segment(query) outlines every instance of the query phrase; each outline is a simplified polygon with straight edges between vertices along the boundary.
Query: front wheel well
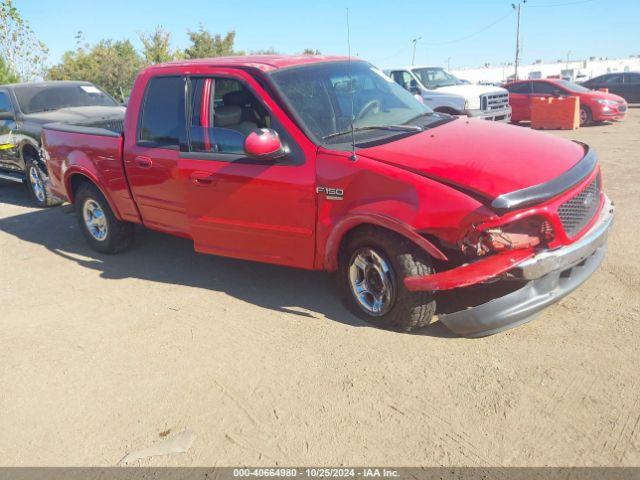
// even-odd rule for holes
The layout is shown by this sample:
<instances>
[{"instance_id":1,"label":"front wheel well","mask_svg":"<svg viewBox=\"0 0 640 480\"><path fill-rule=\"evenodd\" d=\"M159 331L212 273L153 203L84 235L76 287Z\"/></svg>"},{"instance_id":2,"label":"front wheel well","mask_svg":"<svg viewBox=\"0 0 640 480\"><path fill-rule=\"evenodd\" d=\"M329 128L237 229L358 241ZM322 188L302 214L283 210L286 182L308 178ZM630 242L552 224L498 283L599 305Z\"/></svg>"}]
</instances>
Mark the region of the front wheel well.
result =
<instances>
[{"instance_id":1,"label":"front wheel well","mask_svg":"<svg viewBox=\"0 0 640 480\"><path fill-rule=\"evenodd\" d=\"M353 227L344 233L341 237L337 251L337 258L339 261L340 256L344 254L344 248L352 237L363 234L363 232L367 232L370 235L375 236L381 234L394 236L400 239L408 241L414 244L419 248L426 251L429 255L437 257L439 255L432 255L437 252L430 252L427 248L426 250L424 245L420 245L406 236L392 229L373 223L362 223ZM437 247L431 246L437 251ZM425 239L425 243L429 241Z\"/></svg>"}]
</instances>

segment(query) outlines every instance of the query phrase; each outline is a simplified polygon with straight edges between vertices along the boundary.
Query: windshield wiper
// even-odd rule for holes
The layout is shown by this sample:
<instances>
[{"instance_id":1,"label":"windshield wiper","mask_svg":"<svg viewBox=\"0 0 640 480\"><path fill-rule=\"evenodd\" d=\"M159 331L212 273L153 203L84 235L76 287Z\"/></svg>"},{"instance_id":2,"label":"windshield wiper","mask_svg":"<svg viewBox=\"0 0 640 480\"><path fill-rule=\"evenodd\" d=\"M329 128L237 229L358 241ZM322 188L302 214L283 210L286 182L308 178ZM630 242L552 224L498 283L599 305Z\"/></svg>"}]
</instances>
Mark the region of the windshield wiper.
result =
<instances>
[{"instance_id":1,"label":"windshield wiper","mask_svg":"<svg viewBox=\"0 0 640 480\"><path fill-rule=\"evenodd\" d=\"M410 125L407 125L423 117L428 116L433 116L434 114L434 112L430 111L429 112L425 112L418 115L406 121L403 125L408 126ZM424 130L424 127L419 127L423 130Z\"/></svg>"},{"instance_id":2,"label":"windshield wiper","mask_svg":"<svg viewBox=\"0 0 640 480\"><path fill-rule=\"evenodd\" d=\"M418 126L412 125L407 125L404 124L400 125L392 125L370 126L357 127L353 129L353 132L356 132L370 130L385 130L405 132L419 132L423 131L423 128ZM351 133L352 131L351 129L340 132L338 132L322 137L322 140L326 140L335 137Z\"/></svg>"}]
</instances>

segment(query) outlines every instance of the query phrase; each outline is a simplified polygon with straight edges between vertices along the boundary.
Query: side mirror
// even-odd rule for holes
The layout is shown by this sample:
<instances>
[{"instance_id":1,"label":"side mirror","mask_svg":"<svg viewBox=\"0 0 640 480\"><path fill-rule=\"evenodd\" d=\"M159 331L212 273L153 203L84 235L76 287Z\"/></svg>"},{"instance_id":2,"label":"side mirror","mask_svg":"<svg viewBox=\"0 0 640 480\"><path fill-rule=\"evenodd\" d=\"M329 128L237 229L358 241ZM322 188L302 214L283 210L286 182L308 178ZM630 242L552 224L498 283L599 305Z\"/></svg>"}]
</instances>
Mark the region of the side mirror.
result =
<instances>
[{"instance_id":1,"label":"side mirror","mask_svg":"<svg viewBox=\"0 0 640 480\"><path fill-rule=\"evenodd\" d=\"M245 139L244 144L244 151L246 155L252 158L263 160L275 160L284 156L287 154L287 149L282 143L278 134L275 130L264 128L250 133Z\"/></svg>"},{"instance_id":2,"label":"side mirror","mask_svg":"<svg viewBox=\"0 0 640 480\"><path fill-rule=\"evenodd\" d=\"M0 120L12 120L14 119L14 115L13 112L7 111L0 111Z\"/></svg>"}]
</instances>

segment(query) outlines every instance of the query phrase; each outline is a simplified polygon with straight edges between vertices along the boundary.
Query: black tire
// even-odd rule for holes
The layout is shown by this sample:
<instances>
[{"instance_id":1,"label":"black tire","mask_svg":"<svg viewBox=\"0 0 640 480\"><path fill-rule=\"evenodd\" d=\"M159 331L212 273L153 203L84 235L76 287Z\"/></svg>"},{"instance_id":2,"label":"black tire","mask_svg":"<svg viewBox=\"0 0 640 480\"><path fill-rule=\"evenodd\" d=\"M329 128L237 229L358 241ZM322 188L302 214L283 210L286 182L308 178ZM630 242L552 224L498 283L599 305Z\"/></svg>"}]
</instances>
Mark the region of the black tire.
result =
<instances>
[{"instance_id":1,"label":"black tire","mask_svg":"<svg viewBox=\"0 0 640 480\"><path fill-rule=\"evenodd\" d=\"M89 182L85 182L79 186L75 195L75 208L80 228L91 247L98 252L109 254L114 254L125 250L132 244L134 237L134 227L131 223L120 221L116 218L107 201L99 189L93 184ZM101 212L104 216L104 220L106 224L106 229L104 239L99 239L91 233L84 217L84 209L88 202L93 202L98 205Z\"/></svg>"},{"instance_id":2,"label":"black tire","mask_svg":"<svg viewBox=\"0 0 640 480\"><path fill-rule=\"evenodd\" d=\"M26 179L25 184L29 190L33 200L38 207L42 208L56 206L63 203L61 199L53 194L51 190L49 179L47 174L40 165L38 160L30 157L25 157L25 171Z\"/></svg>"},{"instance_id":3,"label":"black tire","mask_svg":"<svg viewBox=\"0 0 640 480\"><path fill-rule=\"evenodd\" d=\"M389 231L374 227L362 227L346 238L340 252L338 275L338 284L342 298L346 305L355 315L379 327L408 331L428 326L436 310L436 303L432 292L410 292L404 285L403 279L408 276L426 275L434 272L430 256L426 252L404 237ZM394 298L385 314L372 316L359 302L351 287L350 266L352 258L364 249L366 252L369 248L382 257L390 266L394 287Z\"/></svg>"},{"instance_id":4,"label":"black tire","mask_svg":"<svg viewBox=\"0 0 640 480\"><path fill-rule=\"evenodd\" d=\"M584 105L580 107L580 126L586 126L592 123L593 119L592 113L590 109L586 106L585 107Z\"/></svg>"}]
</instances>

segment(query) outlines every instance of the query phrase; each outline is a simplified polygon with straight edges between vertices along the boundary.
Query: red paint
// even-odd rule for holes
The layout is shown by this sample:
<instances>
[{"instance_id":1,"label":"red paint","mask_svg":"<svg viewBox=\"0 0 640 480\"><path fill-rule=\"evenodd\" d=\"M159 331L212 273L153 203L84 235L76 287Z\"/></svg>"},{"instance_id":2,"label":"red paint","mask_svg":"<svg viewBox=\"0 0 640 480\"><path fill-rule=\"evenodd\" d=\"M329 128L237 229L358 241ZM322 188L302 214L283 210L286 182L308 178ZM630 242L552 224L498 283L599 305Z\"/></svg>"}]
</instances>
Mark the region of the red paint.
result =
<instances>
[{"instance_id":1,"label":"red paint","mask_svg":"<svg viewBox=\"0 0 640 480\"><path fill-rule=\"evenodd\" d=\"M599 168L573 188L539 205L502 215L491 210L490 203L496 196L551 180L569 170L585 154L582 146L545 134L490 122L462 119L393 142L357 150L357 161L350 158L352 152L331 150L314 144L298 127L277 101L263 88L268 79L255 77L279 68L343 59L339 57L257 57L222 58L173 63L146 68L136 79L125 118L124 139L58 131L45 128L43 135L54 191L73 202L73 175L83 175L101 188L118 218L193 239L197 251L310 269L335 271L342 240L351 230L365 224L373 224L406 237L445 265L459 252L460 241L472 231L498 227L533 214L549 221L555 233L549 248L570 244L585 232L595 219L574 238L567 238L558 217L557 208L597 176ZM246 162L222 161L191 153L186 156L177 150L143 147L136 144L139 111L147 82L156 75L189 75L227 77L239 80L261 100L275 122L282 126L302 157L297 165L270 160ZM454 264L433 276L407 279L407 288L437 290L476 284L493 278L532 255L532 249L517 249L489 256L461 268ZM248 137L249 150L265 152L277 148L272 138ZM200 109L203 126L210 119L210 88ZM336 199L315 190L319 187L343 190L343 197Z\"/></svg>"},{"instance_id":2,"label":"red paint","mask_svg":"<svg viewBox=\"0 0 640 480\"><path fill-rule=\"evenodd\" d=\"M540 83L544 83L552 85L564 95L569 96L577 96L580 100L580 104L588 107L591 112L593 121L624 120L628 108L627 103L623 98L616 95L604 92L591 90L583 93L578 93L564 87L561 82L553 79L540 79L538 80L527 80L512 82L506 86L510 86L529 82L533 84ZM527 94L509 93L509 101L512 108L512 122L531 121L531 106L532 98L537 97L548 97L552 94L543 94L537 93ZM608 100L616 102L616 105L609 105L609 111L605 110L606 105L599 104L596 100Z\"/></svg>"},{"instance_id":3,"label":"red paint","mask_svg":"<svg viewBox=\"0 0 640 480\"><path fill-rule=\"evenodd\" d=\"M481 283L494 278L510 270L526 260L534 256L534 251L530 249L523 249L510 252L497 254L475 262L428 276L405 277L404 283L409 291L432 291L449 290Z\"/></svg>"}]
</instances>

